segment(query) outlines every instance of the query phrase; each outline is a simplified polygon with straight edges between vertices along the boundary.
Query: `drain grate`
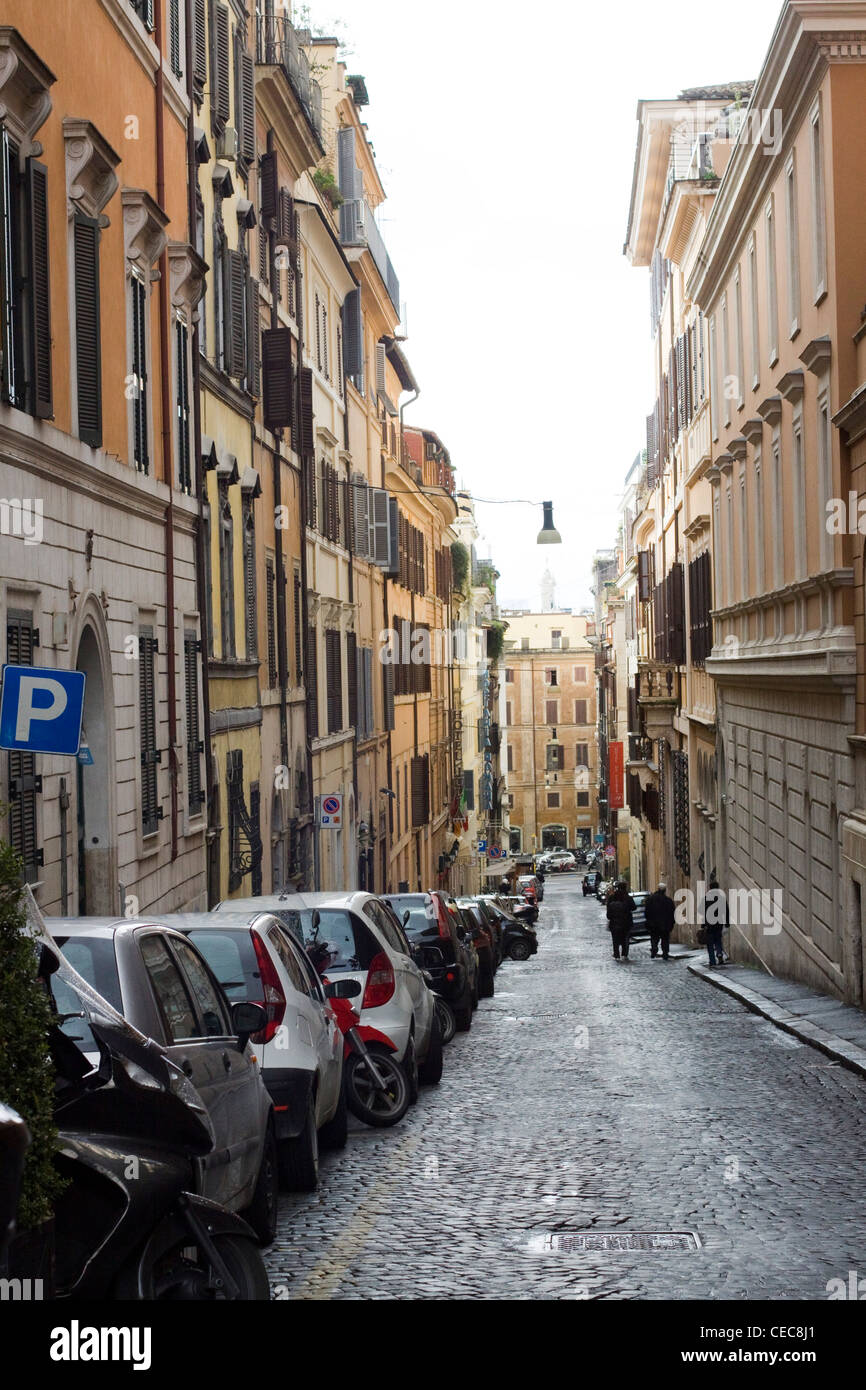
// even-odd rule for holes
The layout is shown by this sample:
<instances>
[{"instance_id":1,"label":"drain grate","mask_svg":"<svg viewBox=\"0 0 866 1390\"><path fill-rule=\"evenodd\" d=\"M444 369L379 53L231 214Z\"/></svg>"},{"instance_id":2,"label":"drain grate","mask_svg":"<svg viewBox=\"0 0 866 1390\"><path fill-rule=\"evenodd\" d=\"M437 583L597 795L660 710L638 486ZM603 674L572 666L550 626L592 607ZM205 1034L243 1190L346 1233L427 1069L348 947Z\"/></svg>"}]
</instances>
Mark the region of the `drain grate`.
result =
<instances>
[{"instance_id":1,"label":"drain grate","mask_svg":"<svg viewBox=\"0 0 866 1390\"><path fill-rule=\"evenodd\" d=\"M530 1250L539 1253L556 1250L566 1252L596 1251L693 1250L701 1248L700 1236L692 1232L610 1232L589 1230L577 1233L549 1233L533 1237L529 1243Z\"/></svg>"}]
</instances>

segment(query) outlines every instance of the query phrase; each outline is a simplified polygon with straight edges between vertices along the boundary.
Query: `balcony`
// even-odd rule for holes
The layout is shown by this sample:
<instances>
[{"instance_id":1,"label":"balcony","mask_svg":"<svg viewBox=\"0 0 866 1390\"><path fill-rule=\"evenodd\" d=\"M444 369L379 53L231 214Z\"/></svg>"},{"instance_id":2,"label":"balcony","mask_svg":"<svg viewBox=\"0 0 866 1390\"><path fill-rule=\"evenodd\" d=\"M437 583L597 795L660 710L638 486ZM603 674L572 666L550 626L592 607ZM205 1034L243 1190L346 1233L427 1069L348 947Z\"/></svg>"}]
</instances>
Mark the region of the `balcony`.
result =
<instances>
[{"instance_id":1,"label":"balcony","mask_svg":"<svg viewBox=\"0 0 866 1390\"><path fill-rule=\"evenodd\" d=\"M349 199L340 206L340 238L343 246L364 248L370 251L394 308L400 315L400 301L399 282L372 211L364 199Z\"/></svg>"},{"instance_id":2,"label":"balcony","mask_svg":"<svg viewBox=\"0 0 866 1390\"><path fill-rule=\"evenodd\" d=\"M648 765L653 763L655 752L652 740L640 734L628 734L628 752L627 761L629 765L644 764Z\"/></svg>"},{"instance_id":3,"label":"balcony","mask_svg":"<svg viewBox=\"0 0 866 1390\"><path fill-rule=\"evenodd\" d=\"M283 71L309 122L321 143L323 138L322 95L320 85L311 77L309 59L299 40L298 33L287 16L256 13L256 62L261 65L278 67Z\"/></svg>"},{"instance_id":4,"label":"balcony","mask_svg":"<svg viewBox=\"0 0 866 1390\"><path fill-rule=\"evenodd\" d=\"M673 728L673 717L680 705L680 674L673 664L655 660L639 661L636 681L637 699L642 713L645 735L648 740L669 736Z\"/></svg>"}]
</instances>

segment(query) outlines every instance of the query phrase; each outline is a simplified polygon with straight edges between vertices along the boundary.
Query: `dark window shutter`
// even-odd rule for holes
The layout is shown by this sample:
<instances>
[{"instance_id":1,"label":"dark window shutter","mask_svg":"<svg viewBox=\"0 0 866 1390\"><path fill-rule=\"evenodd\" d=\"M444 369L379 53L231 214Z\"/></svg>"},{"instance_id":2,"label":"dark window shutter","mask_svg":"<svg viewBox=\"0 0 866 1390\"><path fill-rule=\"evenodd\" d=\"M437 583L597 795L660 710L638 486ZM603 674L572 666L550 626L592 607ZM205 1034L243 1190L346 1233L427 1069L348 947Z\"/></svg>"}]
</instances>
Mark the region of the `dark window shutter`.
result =
<instances>
[{"instance_id":1,"label":"dark window shutter","mask_svg":"<svg viewBox=\"0 0 866 1390\"><path fill-rule=\"evenodd\" d=\"M270 151L263 154L260 159L261 197L260 213L262 218L274 218L277 212L278 198L278 173L276 152Z\"/></svg>"},{"instance_id":2,"label":"dark window shutter","mask_svg":"<svg viewBox=\"0 0 866 1390\"><path fill-rule=\"evenodd\" d=\"M78 433L83 442L98 448L102 440L100 304L99 287L99 225L97 220L76 213L74 221L74 276Z\"/></svg>"},{"instance_id":3,"label":"dark window shutter","mask_svg":"<svg viewBox=\"0 0 866 1390\"><path fill-rule=\"evenodd\" d=\"M293 576L294 636L295 671L297 685L302 684L304 671L303 660L304 656L302 648L302 604L301 583L299 571L295 571Z\"/></svg>"},{"instance_id":4,"label":"dark window shutter","mask_svg":"<svg viewBox=\"0 0 866 1390\"><path fill-rule=\"evenodd\" d=\"M275 601L275 573L274 562L270 557L266 559L266 611L268 686L272 688L277 685L278 677L277 667Z\"/></svg>"},{"instance_id":5,"label":"dark window shutter","mask_svg":"<svg viewBox=\"0 0 866 1390\"><path fill-rule=\"evenodd\" d=\"M463 788L466 800L465 804L467 812L475 809L474 773L470 768L463 771Z\"/></svg>"},{"instance_id":6,"label":"dark window shutter","mask_svg":"<svg viewBox=\"0 0 866 1390\"><path fill-rule=\"evenodd\" d=\"M178 78L182 76L181 45L180 0L169 0L168 11L169 47L171 68L174 75Z\"/></svg>"},{"instance_id":7,"label":"dark window shutter","mask_svg":"<svg viewBox=\"0 0 866 1390\"><path fill-rule=\"evenodd\" d=\"M651 582L650 553L645 549L637 553L638 562L637 583L639 601L648 601L651 596Z\"/></svg>"},{"instance_id":8,"label":"dark window shutter","mask_svg":"<svg viewBox=\"0 0 866 1390\"><path fill-rule=\"evenodd\" d=\"M313 455L315 446L314 439L313 412L313 374L311 368L303 368L298 372L299 382L299 398L300 410L299 433L299 452L303 455Z\"/></svg>"},{"instance_id":9,"label":"dark window shutter","mask_svg":"<svg viewBox=\"0 0 866 1390\"><path fill-rule=\"evenodd\" d=\"M200 732L199 709L199 654L201 645L194 633L186 633L184 638L185 685L187 733L187 782L189 809L194 814L199 810L204 799L201 772L201 756L203 749Z\"/></svg>"},{"instance_id":10,"label":"dark window shutter","mask_svg":"<svg viewBox=\"0 0 866 1390\"><path fill-rule=\"evenodd\" d=\"M214 7L213 24L213 58L211 99L213 104L213 114L217 123L225 124L228 120L230 108L230 30L228 5L218 2Z\"/></svg>"},{"instance_id":11,"label":"dark window shutter","mask_svg":"<svg viewBox=\"0 0 866 1390\"><path fill-rule=\"evenodd\" d=\"M255 542L255 525L252 501L245 501L243 508L243 560L245 623L245 643L247 660L254 660L258 654L256 559Z\"/></svg>"},{"instance_id":12,"label":"dark window shutter","mask_svg":"<svg viewBox=\"0 0 866 1390\"><path fill-rule=\"evenodd\" d=\"M41 790L41 777L37 775L35 754L11 749L8 755L8 841L22 858L25 881L32 883L39 877L38 870L43 861L43 853L38 847L38 794ZM32 613L15 613L10 611L7 621L7 660L9 664L32 665L34 661L34 650L38 643L38 633L33 627Z\"/></svg>"},{"instance_id":13,"label":"dark window shutter","mask_svg":"<svg viewBox=\"0 0 866 1390\"><path fill-rule=\"evenodd\" d=\"M33 395L33 413L38 418L51 418L53 414L50 311L49 242L47 195L47 171L45 166L30 157L27 161L28 184L32 310L31 335L31 356Z\"/></svg>"},{"instance_id":14,"label":"dark window shutter","mask_svg":"<svg viewBox=\"0 0 866 1390\"><path fill-rule=\"evenodd\" d=\"M667 659L675 664L685 664L684 601L684 577L682 564L674 563L667 577L670 597L668 605L669 651Z\"/></svg>"},{"instance_id":15,"label":"dark window shutter","mask_svg":"<svg viewBox=\"0 0 866 1390\"><path fill-rule=\"evenodd\" d=\"M156 642L152 627L141 627L139 634L139 699L142 833L148 836L157 830L159 818L157 767L159 756L156 745L156 681L155 664Z\"/></svg>"},{"instance_id":16,"label":"dark window shutter","mask_svg":"<svg viewBox=\"0 0 866 1390\"><path fill-rule=\"evenodd\" d=\"M225 368L228 375L238 378L244 377L246 370L246 321L248 313L246 263L242 253L234 250L228 250L225 257L226 269Z\"/></svg>"},{"instance_id":17,"label":"dark window shutter","mask_svg":"<svg viewBox=\"0 0 866 1390\"><path fill-rule=\"evenodd\" d=\"M315 626L309 625L307 632L307 644L305 669L308 732L310 737L317 737L319 732L318 701L318 685L316 631Z\"/></svg>"},{"instance_id":18,"label":"dark window shutter","mask_svg":"<svg viewBox=\"0 0 866 1390\"><path fill-rule=\"evenodd\" d=\"M192 12L193 34L193 74L196 85L200 88L204 87L207 81L207 0L193 0Z\"/></svg>"},{"instance_id":19,"label":"dark window shutter","mask_svg":"<svg viewBox=\"0 0 866 1390\"><path fill-rule=\"evenodd\" d=\"M266 329L261 335L263 418L265 427L273 431L290 428L292 422L293 386L292 361L292 334L288 328Z\"/></svg>"},{"instance_id":20,"label":"dark window shutter","mask_svg":"<svg viewBox=\"0 0 866 1390\"><path fill-rule=\"evenodd\" d=\"M429 755L414 756L411 761L411 803L412 823L413 827L423 826L429 819Z\"/></svg>"},{"instance_id":21,"label":"dark window shutter","mask_svg":"<svg viewBox=\"0 0 866 1390\"><path fill-rule=\"evenodd\" d=\"M134 463L137 470L146 474L149 472L147 397L147 293L144 283L134 274L130 283L132 327L132 375L134 380L135 392L132 399L133 421Z\"/></svg>"},{"instance_id":22,"label":"dark window shutter","mask_svg":"<svg viewBox=\"0 0 866 1390\"><path fill-rule=\"evenodd\" d=\"M355 130L351 127L340 128L337 133L338 176L339 190L345 200L354 200L356 196Z\"/></svg>"},{"instance_id":23,"label":"dark window shutter","mask_svg":"<svg viewBox=\"0 0 866 1390\"><path fill-rule=\"evenodd\" d=\"M348 697L348 718L349 726L358 729L358 654L356 633L346 633L346 644L347 687Z\"/></svg>"},{"instance_id":24,"label":"dark window shutter","mask_svg":"<svg viewBox=\"0 0 866 1390\"><path fill-rule=\"evenodd\" d=\"M293 253L297 253L297 227L293 196L286 187L280 187L278 199L276 219L277 223L276 232L278 244L286 247Z\"/></svg>"},{"instance_id":25,"label":"dark window shutter","mask_svg":"<svg viewBox=\"0 0 866 1390\"><path fill-rule=\"evenodd\" d=\"M176 324L176 398L177 420L178 488L187 495L192 493L192 476L188 352L188 330L186 324L178 320Z\"/></svg>"},{"instance_id":26,"label":"dark window shutter","mask_svg":"<svg viewBox=\"0 0 866 1390\"><path fill-rule=\"evenodd\" d=\"M395 676L393 663L381 663L383 686L383 710L385 730L393 730L395 726L395 710L394 706L395 690Z\"/></svg>"},{"instance_id":27,"label":"dark window shutter","mask_svg":"<svg viewBox=\"0 0 866 1390\"><path fill-rule=\"evenodd\" d=\"M359 381L363 371L363 344L360 289L354 289L347 294L342 307L343 343L343 359L345 375Z\"/></svg>"},{"instance_id":28,"label":"dark window shutter","mask_svg":"<svg viewBox=\"0 0 866 1390\"><path fill-rule=\"evenodd\" d=\"M261 392L260 306L258 281L249 276L247 283L247 369L246 376L248 392L257 399Z\"/></svg>"},{"instance_id":29,"label":"dark window shutter","mask_svg":"<svg viewBox=\"0 0 866 1390\"><path fill-rule=\"evenodd\" d=\"M245 161L250 165L254 164L256 148L255 127L254 64L251 54L241 50L240 60L241 121L240 144L241 153Z\"/></svg>"}]
</instances>

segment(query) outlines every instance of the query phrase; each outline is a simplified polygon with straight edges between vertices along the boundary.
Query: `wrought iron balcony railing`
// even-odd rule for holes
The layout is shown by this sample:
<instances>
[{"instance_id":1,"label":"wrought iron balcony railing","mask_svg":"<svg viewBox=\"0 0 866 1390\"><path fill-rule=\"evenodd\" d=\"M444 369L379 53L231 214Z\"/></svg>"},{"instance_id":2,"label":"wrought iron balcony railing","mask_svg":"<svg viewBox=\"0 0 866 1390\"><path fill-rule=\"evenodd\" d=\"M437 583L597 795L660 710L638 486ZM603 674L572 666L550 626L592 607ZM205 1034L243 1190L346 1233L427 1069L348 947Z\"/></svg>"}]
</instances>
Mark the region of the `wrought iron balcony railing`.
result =
<instances>
[{"instance_id":1,"label":"wrought iron balcony railing","mask_svg":"<svg viewBox=\"0 0 866 1390\"><path fill-rule=\"evenodd\" d=\"M278 66L283 70L320 142L323 134L321 87L311 76L309 59L299 40L298 33L287 16L257 12L256 17L256 60L258 64Z\"/></svg>"}]
</instances>

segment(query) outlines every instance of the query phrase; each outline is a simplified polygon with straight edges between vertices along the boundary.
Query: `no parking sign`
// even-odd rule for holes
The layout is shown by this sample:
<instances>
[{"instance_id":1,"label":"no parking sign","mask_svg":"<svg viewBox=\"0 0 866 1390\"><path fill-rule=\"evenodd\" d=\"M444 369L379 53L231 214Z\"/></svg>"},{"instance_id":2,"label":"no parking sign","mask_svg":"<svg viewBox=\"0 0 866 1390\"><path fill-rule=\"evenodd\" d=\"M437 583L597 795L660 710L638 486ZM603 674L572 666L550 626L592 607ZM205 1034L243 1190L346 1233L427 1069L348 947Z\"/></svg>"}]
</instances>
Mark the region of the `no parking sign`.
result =
<instances>
[{"instance_id":1,"label":"no parking sign","mask_svg":"<svg viewBox=\"0 0 866 1390\"><path fill-rule=\"evenodd\" d=\"M324 828L341 828L342 824L343 798L342 794L330 794L321 798L320 825Z\"/></svg>"}]
</instances>

